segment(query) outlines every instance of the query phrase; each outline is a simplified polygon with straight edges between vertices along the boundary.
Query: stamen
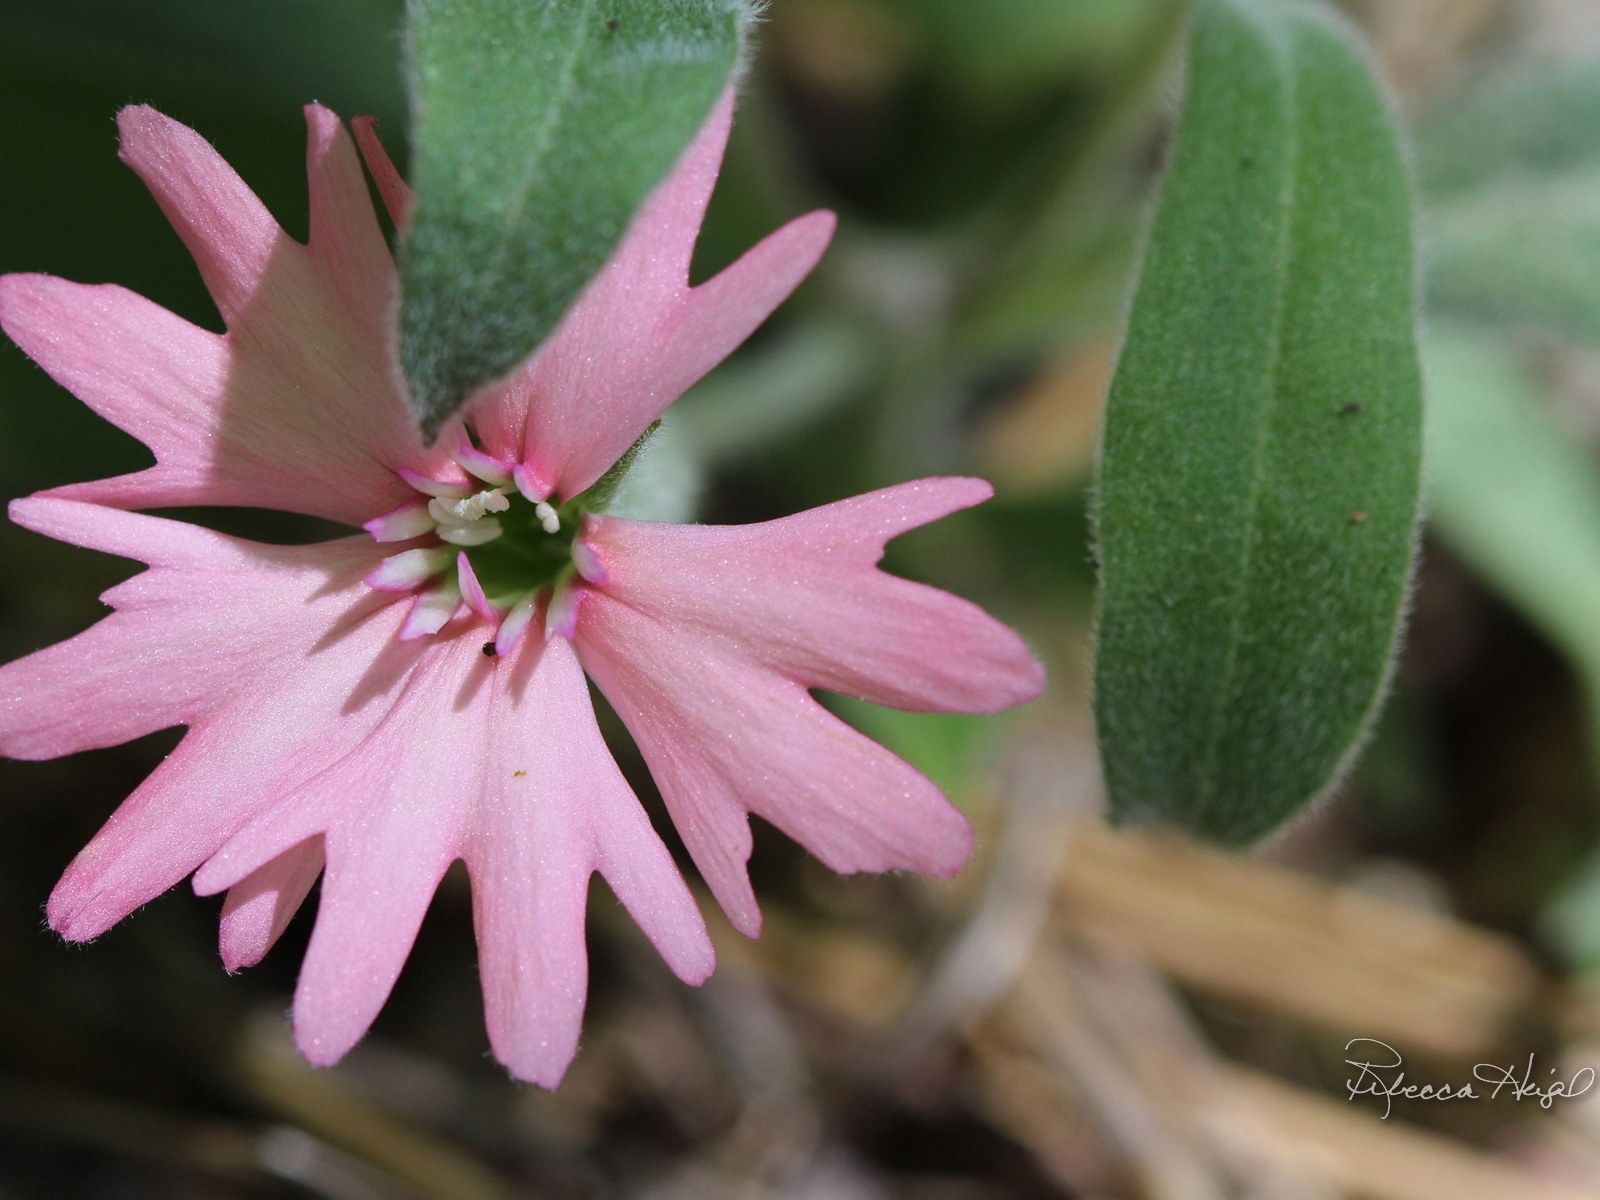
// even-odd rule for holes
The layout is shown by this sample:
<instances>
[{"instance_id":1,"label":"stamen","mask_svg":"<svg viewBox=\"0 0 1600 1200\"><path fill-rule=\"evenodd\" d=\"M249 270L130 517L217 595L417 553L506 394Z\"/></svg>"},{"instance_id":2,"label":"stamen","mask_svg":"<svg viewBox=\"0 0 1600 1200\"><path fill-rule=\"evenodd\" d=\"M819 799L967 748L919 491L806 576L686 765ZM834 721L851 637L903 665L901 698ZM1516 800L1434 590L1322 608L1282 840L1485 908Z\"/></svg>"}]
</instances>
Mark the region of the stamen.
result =
<instances>
[{"instance_id":1,"label":"stamen","mask_svg":"<svg viewBox=\"0 0 1600 1200\"><path fill-rule=\"evenodd\" d=\"M509 509L510 503L503 491L495 490L483 490L458 501L439 497L429 501L427 507L429 513L439 524L461 524L476 521L487 512L503 512Z\"/></svg>"},{"instance_id":2,"label":"stamen","mask_svg":"<svg viewBox=\"0 0 1600 1200\"><path fill-rule=\"evenodd\" d=\"M537 594L531 591L514 605L501 623L494 645L497 655L502 656L508 655L518 644L528 628L536 611L538 600Z\"/></svg>"},{"instance_id":3,"label":"stamen","mask_svg":"<svg viewBox=\"0 0 1600 1200\"><path fill-rule=\"evenodd\" d=\"M393 553L368 574L367 583L377 590L416 593L399 635L404 641L426 637L471 614L491 626L496 640L488 644L497 656L511 653L537 618L546 631L572 637L585 580L602 580L605 574L597 553L582 543L572 543L583 523L563 520L555 498L526 464L508 464L474 447L465 432L457 428L453 462L432 469L449 477L458 466L466 475L461 482L405 469L400 474L420 495L394 511L367 523L366 528L379 542L426 538L424 546ZM499 608L491 601L478 572L492 569ZM468 552L504 537L508 544L476 557ZM582 577L573 573L572 560L562 563L570 551Z\"/></svg>"},{"instance_id":4,"label":"stamen","mask_svg":"<svg viewBox=\"0 0 1600 1200\"><path fill-rule=\"evenodd\" d=\"M501 524L496 518L489 517L466 524L456 524L442 525L438 528L438 535L442 541L458 546L469 547L483 545L500 537L503 531Z\"/></svg>"},{"instance_id":5,"label":"stamen","mask_svg":"<svg viewBox=\"0 0 1600 1200\"><path fill-rule=\"evenodd\" d=\"M451 619L461 607L461 594L457 580L453 578L443 579L437 588L419 595L414 603L410 613L398 634L398 639L404 641L412 640L438 633Z\"/></svg>"},{"instance_id":6,"label":"stamen","mask_svg":"<svg viewBox=\"0 0 1600 1200\"><path fill-rule=\"evenodd\" d=\"M427 502L419 498L410 501L389 513L367 522L363 527L377 542L384 543L408 540L433 531L436 522L429 512Z\"/></svg>"},{"instance_id":7,"label":"stamen","mask_svg":"<svg viewBox=\"0 0 1600 1200\"><path fill-rule=\"evenodd\" d=\"M452 551L445 547L432 547L407 550L384 559L363 581L374 590L402 592L414 589L447 569L452 561Z\"/></svg>"}]
</instances>

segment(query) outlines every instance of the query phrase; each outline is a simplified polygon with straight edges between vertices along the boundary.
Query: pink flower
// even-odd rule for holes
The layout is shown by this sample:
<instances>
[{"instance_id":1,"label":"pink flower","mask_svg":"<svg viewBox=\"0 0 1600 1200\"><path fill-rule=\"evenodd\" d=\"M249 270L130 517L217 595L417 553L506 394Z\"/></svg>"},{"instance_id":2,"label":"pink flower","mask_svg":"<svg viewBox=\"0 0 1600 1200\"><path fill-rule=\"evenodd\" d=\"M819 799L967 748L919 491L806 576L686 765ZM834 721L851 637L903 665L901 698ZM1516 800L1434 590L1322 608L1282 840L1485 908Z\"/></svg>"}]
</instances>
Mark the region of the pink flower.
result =
<instances>
[{"instance_id":1,"label":"pink flower","mask_svg":"<svg viewBox=\"0 0 1600 1200\"><path fill-rule=\"evenodd\" d=\"M154 451L153 468L15 501L11 518L35 532L149 564L103 598L115 611L83 634L0 669L0 753L42 760L185 724L188 734L73 862L49 901L49 923L70 941L89 940L190 873L200 894L225 892L220 949L230 971L259 961L322 873L321 905L293 1004L297 1041L313 1063L333 1063L362 1037L394 984L440 876L459 857L471 874L490 1042L514 1075L554 1086L575 1052L586 988L585 907L589 876L598 870L681 979L698 984L713 970L712 946L690 891L600 738L583 677L587 670L636 737L692 857L736 928L754 937L761 920L747 876L750 812L766 818L838 871L911 869L948 877L969 857L970 827L926 778L822 709L808 689L824 688L903 708L989 712L1033 697L1043 672L1018 638L967 602L876 569L887 539L989 496L985 482L945 477L899 486L766 524L737 527L664 526L586 512L589 491L674 399L744 339L815 265L831 235L833 216L817 212L786 225L713 280L688 288L688 262L726 141L732 102L726 95L675 170L640 212L620 248L541 352L473 404L432 449L423 447L404 401L392 340L397 280L352 143L332 112L308 107L311 241L295 243L203 138L146 107L121 112L122 156L143 178L193 254L228 329L207 333L126 290L24 274L0 279L0 325L59 382ZM259 545L129 509L238 504L314 514L368 531L316 546ZM364 128L372 169L399 221L409 196Z\"/></svg>"}]
</instances>

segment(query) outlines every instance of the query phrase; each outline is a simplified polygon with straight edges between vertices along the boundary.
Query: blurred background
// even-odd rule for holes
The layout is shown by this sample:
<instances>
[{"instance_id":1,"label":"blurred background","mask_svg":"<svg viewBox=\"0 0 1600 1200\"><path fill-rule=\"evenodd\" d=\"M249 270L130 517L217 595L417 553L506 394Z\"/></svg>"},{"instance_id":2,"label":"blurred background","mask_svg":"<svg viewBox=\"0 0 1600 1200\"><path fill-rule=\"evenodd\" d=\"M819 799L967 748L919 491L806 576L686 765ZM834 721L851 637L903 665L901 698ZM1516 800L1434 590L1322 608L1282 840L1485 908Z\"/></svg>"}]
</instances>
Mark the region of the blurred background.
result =
<instances>
[{"instance_id":1,"label":"blurred background","mask_svg":"<svg viewBox=\"0 0 1600 1200\"><path fill-rule=\"evenodd\" d=\"M1096 424L1179 87L1185 4L1171 0L773 0L695 270L706 275L785 219L821 204L840 211L840 233L821 270L763 331L671 412L655 469L698 491L702 520L759 520L931 472L974 472L996 481L996 500L896 542L889 566L979 601L1023 631L1051 667L1051 691L1030 709L993 719L908 715L840 701L839 711L939 780L980 829L979 857L955 882L833 876L763 828L752 867L768 932L745 943L706 901L721 967L702 990L679 986L599 884L591 901L592 991L581 1053L558 1093L513 1084L487 1054L464 874L447 877L405 972L371 1036L337 1068L315 1072L293 1055L285 1018L314 900L262 966L228 977L214 951L217 904L179 887L85 948L45 930L41 906L62 869L179 733L49 764L0 763L0 1197L763 1197L964 1200L1010 1197L1556 1198L1600 1195L1600 1102L1512 1097L1446 1103L1349 1097L1351 1038L1377 1039L1404 1056L1408 1082L1465 1084L1485 1062L1545 1086L1600 1064L1600 872L1596 761L1600 631L1600 10L1589 0L1369 0L1353 4L1415 141L1429 400L1429 524L1406 649L1386 712L1358 770L1338 794L1251 859L1233 859L1151 833L1104 830L1087 701L1093 566L1085 516ZM211 329L221 325L179 241L115 151L115 110L146 101L205 133L297 237L307 230L302 103L373 115L404 165L397 0L0 0L0 267L127 285ZM8 343L0 346L0 490L5 497L143 466L143 448L91 415ZM73 635L102 613L95 597L131 568L4 526L0 534L0 659ZM328 530L270 514L204 511L190 518L267 541L316 538ZM640 794L655 803L638 757L613 719L606 730Z\"/></svg>"}]
</instances>

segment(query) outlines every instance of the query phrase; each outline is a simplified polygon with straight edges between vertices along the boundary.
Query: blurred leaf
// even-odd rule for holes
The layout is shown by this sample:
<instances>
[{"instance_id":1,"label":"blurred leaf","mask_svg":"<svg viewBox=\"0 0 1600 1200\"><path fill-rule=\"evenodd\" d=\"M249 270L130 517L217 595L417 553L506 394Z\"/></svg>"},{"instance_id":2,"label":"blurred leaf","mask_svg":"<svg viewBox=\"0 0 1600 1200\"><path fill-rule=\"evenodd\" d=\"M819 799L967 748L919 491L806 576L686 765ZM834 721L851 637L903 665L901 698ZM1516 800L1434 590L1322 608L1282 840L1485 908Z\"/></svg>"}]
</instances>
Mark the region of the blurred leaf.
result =
<instances>
[{"instance_id":1,"label":"blurred leaf","mask_svg":"<svg viewBox=\"0 0 1600 1200\"><path fill-rule=\"evenodd\" d=\"M860 323L813 322L797 328L775 344L770 342L719 367L679 401L672 411L683 433L698 453L708 459L734 458L783 439L834 409L861 385L871 366L870 334Z\"/></svg>"},{"instance_id":2,"label":"blurred leaf","mask_svg":"<svg viewBox=\"0 0 1600 1200\"><path fill-rule=\"evenodd\" d=\"M1551 177L1514 177L1434 207L1426 216L1426 276L1431 309L1545 324L1585 341L1600 342L1600 168L1585 173Z\"/></svg>"},{"instance_id":3,"label":"blurred leaf","mask_svg":"<svg viewBox=\"0 0 1600 1200\"><path fill-rule=\"evenodd\" d=\"M478 387L511 369L538 346L614 248L636 207L669 170L702 122L735 68L744 6L740 0L410 0L415 209L402 256L401 358L420 419L430 433Z\"/></svg>"},{"instance_id":4,"label":"blurred leaf","mask_svg":"<svg viewBox=\"0 0 1600 1200\"><path fill-rule=\"evenodd\" d=\"M1581 443L1555 424L1535 382L1519 365L1508 344L1471 329L1438 326L1424 340L1424 361L1430 401L1428 428L1428 492L1431 523L1452 549L1572 658L1589 683L1592 697L1600 680L1600 477Z\"/></svg>"},{"instance_id":5,"label":"blurred leaf","mask_svg":"<svg viewBox=\"0 0 1600 1200\"><path fill-rule=\"evenodd\" d=\"M1070 76L1110 74L1168 13L1181 6L1182 0L987 0L979 5L969 0L885 0L886 6L899 12L922 32L933 52L953 78L970 92L1003 99L1038 88L1057 85Z\"/></svg>"},{"instance_id":6,"label":"blurred leaf","mask_svg":"<svg viewBox=\"0 0 1600 1200\"><path fill-rule=\"evenodd\" d=\"M1542 921L1544 936L1557 947L1568 962L1593 976L1600 973L1600 855L1596 855L1587 862L1574 879L1570 881L1547 910Z\"/></svg>"},{"instance_id":7,"label":"blurred leaf","mask_svg":"<svg viewBox=\"0 0 1600 1200\"><path fill-rule=\"evenodd\" d=\"M1364 56L1343 24L1310 4L1212 0L1200 8L1194 33L1187 102L1107 410L1096 526L1102 570L1096 689L1097 720L1114 818L1161 818L1214 838L1239 843L1268 832L1328 786L1347 763L1378 702L1394 650L1410 569L1418 505L1421 427L1407 183L1389 114Z\"/></svg>"},{"instance_id":8,"label":"blurred leaf","mask_svg":"<svg viewBox=\"0 0 1600 1200\"><path fill-rule=\"evenodd\" d=\"M1094 237L1029 245L1032 253L983 287L959 315L955 335L963 344L993 353L1016 352L1055 346L1083 335L1081 331L1120 322L1132 266L1137 260L1139 243L1135 220L1125 207L1116 219L1094 230Z\"/></svg>"},{"instance_id":9,"label":"blurred leaf","mask_svg":"<svg viewBox=\"0 0 1600 1200\"><path fill-rule=\"evenodd\" d=\"M1457 192L1502 179L1509 174L1534 175L1600 166L1600 63L1594 60L1569 64L1546 64L1493 80L1459 102L1444 108L1438 118L1422 128L1417 135L1417 157L1420 179L1425 192Z\"/></svg>"},{"instance_id":10,"label":"blurred leaf","mask_svg":"<svg viewBox=\"0 0 1600 1200\"><path fill-rule=\"evenodd\" d=\"M916 712L888 708L843 696L829 694L827 704L845 721L904 759L928 777L957 804L966 807L966 793L973 780L979 760L996 735L995 718L960 714Z\"/></svg>"}]
</instances>

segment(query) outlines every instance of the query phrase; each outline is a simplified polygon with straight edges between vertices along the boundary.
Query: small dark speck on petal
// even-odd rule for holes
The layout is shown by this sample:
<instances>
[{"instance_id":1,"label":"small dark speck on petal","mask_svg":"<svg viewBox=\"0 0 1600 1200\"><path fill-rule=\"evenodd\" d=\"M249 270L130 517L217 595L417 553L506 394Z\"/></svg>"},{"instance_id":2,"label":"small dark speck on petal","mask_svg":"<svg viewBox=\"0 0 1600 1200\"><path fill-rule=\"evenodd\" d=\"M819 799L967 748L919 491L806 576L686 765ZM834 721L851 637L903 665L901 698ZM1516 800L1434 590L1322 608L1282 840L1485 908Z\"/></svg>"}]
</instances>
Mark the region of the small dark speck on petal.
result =
<instances>
[{"instance_id":1,"label":"small dark speck on petal","mask_svg":"<svg viewBox=\"0 0 1600 1200\"><path fill-rule=\"evenodd\" d=\"M527 770L519 769L513 772L513 778L519 778L527 776Z\"/></svg>"}]
</instances>

